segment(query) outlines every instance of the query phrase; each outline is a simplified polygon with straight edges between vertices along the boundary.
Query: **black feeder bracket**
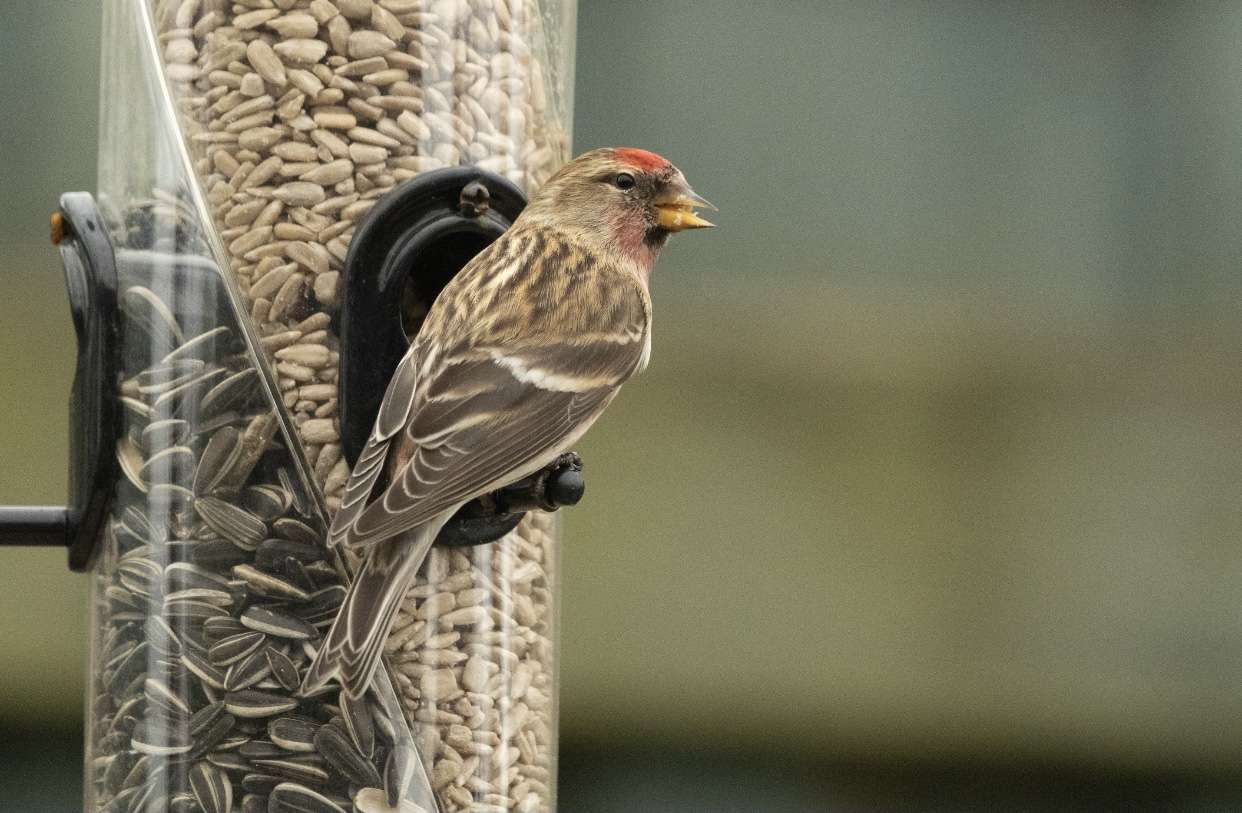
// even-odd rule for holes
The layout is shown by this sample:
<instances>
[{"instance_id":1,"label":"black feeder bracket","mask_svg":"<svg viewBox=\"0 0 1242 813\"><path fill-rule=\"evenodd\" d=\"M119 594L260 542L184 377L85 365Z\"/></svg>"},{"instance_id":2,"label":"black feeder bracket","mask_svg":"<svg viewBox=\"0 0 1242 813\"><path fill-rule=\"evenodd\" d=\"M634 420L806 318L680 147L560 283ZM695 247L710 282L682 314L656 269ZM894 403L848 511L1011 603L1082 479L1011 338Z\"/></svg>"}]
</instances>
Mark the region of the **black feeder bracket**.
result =
<instances>
[{"instance_id":1,"label":"black feeder bracket","mask_svg":"<svg viewBox=\"0 0 1242 813\"><path fill-rule=\"evenodd\" d=\"M430 171L395 188L376 203L356 228L343 270L343 302L339 317L340 355L340 432L344 456L352 467L365 444L392 374L410 346L410 335L417 333L421 318L444 285L476 254L501 235L524 208L526 199L518 188L501 176L471 166ZM468 503L446 524L437 541L448 546L470 546L495 541L516 527L527 510L551 511L580 502L585 490L580 457L570 452L531 477Z\"/></svg>"},{"instance_id":2,"label":"black feeder bracket","mask_svg":"<svg viewBox=\"0 0 1242 813\"><path fill-rule=\"evenodd\" d=\"M67 506L0 506L0 546L67 546L71 570L86 570L107 516L108 502L119 472L114 452L119 416L114 391L117 374L117 279L114 253L103 218L89 192L62 194L59 210L52 216L52 242L59 247L77 341L77 359L69 406L69 497Z\"/></svg>"}]
</instances>

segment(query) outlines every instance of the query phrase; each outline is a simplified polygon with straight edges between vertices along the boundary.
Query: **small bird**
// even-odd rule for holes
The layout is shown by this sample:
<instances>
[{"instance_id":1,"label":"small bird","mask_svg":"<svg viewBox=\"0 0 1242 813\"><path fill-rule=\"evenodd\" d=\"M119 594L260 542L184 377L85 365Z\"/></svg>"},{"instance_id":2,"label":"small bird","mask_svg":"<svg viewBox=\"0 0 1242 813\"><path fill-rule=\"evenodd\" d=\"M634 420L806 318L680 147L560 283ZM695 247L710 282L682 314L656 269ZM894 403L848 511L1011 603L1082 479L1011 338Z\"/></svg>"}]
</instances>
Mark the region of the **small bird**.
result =
<instances>
[{"instance_id":1,"label":"small bird","mask_svg":"<svg viewBox=\"0 0 1242 813\"><path fill-rule=\"evenodd\" d=\"M363 556L362 564L304 680L303 692L313 691L335 676L350 696L360 697L370 685L396 612L411 581L443 526L463 504L544 469L577 442L613 399L624 382L647 365L651 349L652 306L648 282L658 255L671 233L713 226L694 211L714 207L692 191L679 169L657 154L634 148L604 148L582 154L553 175L504 234L470 261L443 289L389 383L371 435L354 468L329 533L329 545L343 544Z\"/></svg>"}]
</instances>

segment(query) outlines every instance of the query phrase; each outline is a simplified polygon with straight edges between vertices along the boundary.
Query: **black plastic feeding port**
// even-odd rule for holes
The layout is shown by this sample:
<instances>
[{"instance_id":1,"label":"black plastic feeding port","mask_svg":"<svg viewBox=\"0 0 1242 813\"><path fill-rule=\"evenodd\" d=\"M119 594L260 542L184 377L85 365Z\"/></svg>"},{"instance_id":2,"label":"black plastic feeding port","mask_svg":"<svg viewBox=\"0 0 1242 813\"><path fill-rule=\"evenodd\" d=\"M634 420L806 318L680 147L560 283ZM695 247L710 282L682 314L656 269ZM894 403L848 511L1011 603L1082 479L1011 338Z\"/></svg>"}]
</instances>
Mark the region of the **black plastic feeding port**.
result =
<instances>
[{"instance_id":1,"label":"black plastic feeding port","mask_svg":"<svg viewBox=\"0 0 1242 813\"><path fill-rule=\"evenodd\" d=\"M69 411L69 495L68 506L0 507L0 545L31 545L68 546L70 568L85 570L106 518L108 503L118 472L112 445L116 437L117 407L113 392L116 368L117 281L114 254L102 217L90 193L79 192L62 195L59 211L52 216L52 240L60 249L78 346L78 353Z\"/></svg>"},{"instance_id":2,"label":"black plastic feeding port","mask_svg":"<svg viewBox=\"0 0 1242 813\"><path fill-rule=\"evenodd\" d=\"M340 351L339 412L343 454L352 467L365 445L391 377L439 292L469 260L503 233L526 205L522 191L505 179L487 171L466 167L430 171L395 188L376 203L357 227L344 266L343 302L339 318ZM530 478L465 505L441 532L437 542L455 547L493 542L514 528L528 509L552 510L579 502L585 490L580 459L571 453Z\"/></svg>"}]
</instances>

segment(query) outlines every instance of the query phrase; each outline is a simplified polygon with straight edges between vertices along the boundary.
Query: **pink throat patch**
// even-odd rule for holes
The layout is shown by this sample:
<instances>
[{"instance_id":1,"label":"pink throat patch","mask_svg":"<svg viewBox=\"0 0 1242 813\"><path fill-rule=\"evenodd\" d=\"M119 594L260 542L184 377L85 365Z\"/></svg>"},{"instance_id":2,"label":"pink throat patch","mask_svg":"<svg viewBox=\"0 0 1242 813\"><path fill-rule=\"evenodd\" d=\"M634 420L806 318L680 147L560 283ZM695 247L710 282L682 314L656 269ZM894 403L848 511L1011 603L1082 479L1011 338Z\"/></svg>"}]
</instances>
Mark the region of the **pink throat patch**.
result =
<instances>
[{"instance_id":1,"label":"pink throat patch","mask_svg":"<svg viewBox=\"0 0 1242 813\"><path fill-rule=\"evenodd\" d=\"M617 159L641 171L650 171L664 168L670 166L670 162L657 154L637 148L617 148L615 152Z\"/></svg>"}]
</instances>

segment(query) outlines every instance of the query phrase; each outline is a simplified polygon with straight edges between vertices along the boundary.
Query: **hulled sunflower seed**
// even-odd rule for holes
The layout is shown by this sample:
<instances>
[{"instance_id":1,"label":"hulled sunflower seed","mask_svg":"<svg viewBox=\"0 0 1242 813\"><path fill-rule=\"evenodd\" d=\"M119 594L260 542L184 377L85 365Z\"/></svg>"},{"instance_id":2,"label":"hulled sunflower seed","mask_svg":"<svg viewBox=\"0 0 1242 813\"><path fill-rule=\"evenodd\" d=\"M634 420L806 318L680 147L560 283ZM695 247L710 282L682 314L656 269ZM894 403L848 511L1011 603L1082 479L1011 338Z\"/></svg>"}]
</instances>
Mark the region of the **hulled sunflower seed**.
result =
<instances>
[{"instance_id":1,"label":"hulled sunflower seed","mask_svg":"<svg viewBox=\"0 0 1242 813\"><path fill-rule=\"evenodd\" d=\"M426 809L407 799L394 804L389 802L385 791L374 787L367 787L359 790L354 797L354 808L357 813L429 813ZM509 810L505 806L504 810Z\"/></svg>"}]
</instances>

